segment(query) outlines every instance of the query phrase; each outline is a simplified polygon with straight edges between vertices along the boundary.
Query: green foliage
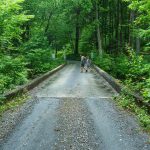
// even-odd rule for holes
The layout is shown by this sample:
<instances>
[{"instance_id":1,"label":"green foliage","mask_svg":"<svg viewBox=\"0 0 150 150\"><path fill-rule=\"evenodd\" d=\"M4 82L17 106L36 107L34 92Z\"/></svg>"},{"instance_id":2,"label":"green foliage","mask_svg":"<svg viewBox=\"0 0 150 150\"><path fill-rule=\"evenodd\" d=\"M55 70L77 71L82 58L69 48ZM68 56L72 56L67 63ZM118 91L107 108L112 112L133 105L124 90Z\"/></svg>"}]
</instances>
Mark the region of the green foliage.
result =
<instances>
[{"instance_id":1,"label":"green foliage","mask_svg":"<svg viewBox=\"0 0 150 150\"><path fill-rule=\"evenodd\" d=\"M122 93L117 97L113 99L116 101L117 101L118 105L130 111L135 113L139 121L144 128L148 131L150 130L150 117L147 112L146 109L147 108L142 108L138 106L137 105L135 102L136 101L134 97L133 99L133 97L126 94L124 94L126 93L122 91Z\"/></svg>"},{"instance_id":2,"label":"green foliage","mask_svg":"<svg viewBox=\"0 0 150 150\"><path fill-rule=\"evenodd\" d=\"M113 64L113 58L108 54L104 54L103 57L100 57L98 54L94 61L94 63L104 69L105 71L109 72L114 69L111 67L113 66L112 62Z\"/></svg>"},{"instance_id":3,"label":"green foliage","mask_svg":"<svg viewBox=\"0 0 150 150\"><path fill-rule=\"evenodd\" d=\"M114 58L112 55L108 54L103 54L103 57L101 57L97 55L97 57L95 57L94 62L97 65L107 72L111 74L115 77L121 79L126 79L127 73L129 69L129 59L126 55L122 54L121 54L117 57Z\"/></svg>"},{"instance_id":4,"label":"green foliage","mask_svg":"<svg viewBox=\"0 0 150 150\"><path fill-rule=\"evenodd\" d=\"M144 77L146 78L150 75L149 70L150 72L150 66L149 64L145 64L143 58L143 56L138 55L132 50L128 50L129 54L127 66L128 66L128 74L126 76L131 79L135 82L142 81Z\"/></svg>"},{"instance_id":5,"label":"green foliage","mask_svg":"<svg viewBox=\"0 0 150 150\"><path fill-rule=\"evenodd\" d=\"M35 32L34 34L33 32L33 35L28 41L23 44L22 44L21 48L23 52L24 51L26 53L28 53L34 49L43 48L44 49L48 47L49 46L47 37L45 36L43 36L42 31L36 31L39 29L35 29L34 33Z\"/></svg>"},{"instance_id":6,"label":"green foliage","mask_svg":"<svg viewBox=\"0 0 150 150\"><path fill-rule=\"evenodd\" d=\"M144 81L143 85L142 94L145 99L146 102L150 102L150 77Z\"/></svg>"},{"instance_id":7,"label":"green foliage","mask_svg":"<svg viewBox=\"0 0 150 150\"><path fill-rule=\"evenodd\" d=\"M129 66L128 67L129 60L127 56L123 54L122 54L118 57L114 58L114 62L116 62L114 64L113 73L115 76L116 77L120 79L126 79L126 73L128 72Z\"/></svg>"},{"instance_id":8,"label":"green foliage","mask_svg":"<svg viewBox=\"0 0 150 150\"><path fill-rule=\"evenodd\" d=\"M21 42L21 34L23 33L23 29L21 27L22 24L30 20L30 19L34 17L30 15L26 15L24 11L22 11L21 3L25 2L23 1L25 0L1 0L0 3L0 38L0 46L2 50L12 49L13 48Z\"/></svg>"},{"instance_id":9,"label":"green foliage","mask_svg":"<svg viewBox=\"0 0 150 150\"><path fill-rule=\"evenodd\" d=\"M72 53L72 51L71 44L67 44L62 48L64 49L62 49L65 54L67 55Z\"/></svg>"},{"instance_id":10,"label":"green foliage","mask_svg":"<svg viewBox=\"0 0 150 150\"><path fill-rule=\"evenodd\" d=\"M43 73L52 69L53 68L54 68L63 62L64 61L58 60L52 60L51 57L51 53L50 49L44 49L46 50L40 49L34 49L29 52L31 53L28 53L26 57L28 64L29 65L27 65L30 70L30 77L32 77L32 78L36 75Z\"/></svg>"},{"instance_id":11,"label":"green foliage","mask_svg":"<svg viewBox=\"0 0 150 150\"><path fill-rule=\"evenodd\" d=\"M99 57L99 56L95 58L94 63L99 66L106 71L116 78L119 79L121 79L124 83L126 85L131 89L136 92L143 96L145 102L150 102L150 64L147 63L143 58L143 56L139 55L136 54L133 49L128 48L128 54L126 55L122 54L117 57L114 58L113 56L106 54L105 53L103 57Z\"/></svg>"},{"instance_id":12,"label":"green foliage","mask_svg":"<svg viewBox=\"0 0 150 150\"><path fill-rule=\"evenodd\" d=\"M131 10L132 11L136 12L137 16L134 21L133 26L134 24L134 28L133 28L136 33L136 36L140 37L140 38L146 42L144 42L145 47L145 51L149 51L150 49L148 45L149 45L150 31L150 1L146 0L125 0L123 1L128 1L129 3L129 7Z\"/></svg>"},{"instance_id":13,"label":"green foliage","mask_svg":"<svg viewBox=\"0 0 150 150\"><path fill-rule=\"evenodd\" d=\"M81 52L82 51L83 53L87 53L90 52L95 49L95 41L93 41L94 33L93 31L95 30L95 25L94 24L90 24L90 25L85 26L83 30L81 35L79 48Z\"/></svg>"},{"instance_id":14,"label":"green foliage","mask_svg":"<svg viewBox=\"0 0 150 150\"><path fill-rule=\"evenodd\" d=\"M27 82L27 80L52 69L56 67L60 64L64 62L60 59L62 59L62 53L56 61L51 59L51 53L56 50L58 51L62 49L62 47L68 43L68 39L65 39L64 37L68 30L64 21L62 24L62 22L64 15L60 16L56 15L56 9L60 3L55 0L48 1L50 0L43 1L37 0L30 0L26 1L22 0L1 0L0 3L0 64L0 94L2 94L8 90L15 88L15 86L21 85ZM61 30L62 25L63 25L63 30ZM64 38L61 42L60 40ZM34 19L30 19L34 17Z\"/></svg>"},{"instance_id":15,"label":"green foliage","mask_svg":"<svg viewBox=\"0 0 150 150\"><path fill-rule=\"evenodd\" d=\"M51 53L49 49L44 50L42 49L35 49L31 51L24 57L26 58L20 57L22 56L14 58L10 56L6 56L2 55L0 57L0 94L2 94L7 91L11 89L15 88L15 86L21 85L27 82L29 78L33 78L40 74L44 73L54 68L63 63L65 62L61 59L52 60L51 57Z\"/></svg>"},{"instance_id":16,"label":"green foliage","mask_svg":"<svg viewBox=\"0 0 150 150\"><path fill-rule=\"evenodd\" d=\"M16 85L20 85L26 82L27 82L27 77L28 75L27 70L25 66L26 66L26 62L25 64L22 57L11 58L13 57L9 56L5 56L1 55L0 58L0 94L2 94L3 93L5 89L9 89L14 87Z\"/></svg>"},{"instance_id":17,"label":"green foliage","mask_svg":"<svg viewBox=\"0 0 150 150\"><path fill-rule=\"evenodd\" d=\"M27 97L28 99L27 95L17 95L19 96L14 99L10 101L6 102L4 98L2 100L0 97L0 117L5 111L16 108L24 103L28 100Z\"/></svg>"},{"instance_id":18,"label":"green foliage","mask_svg":"<svg viewBox=\"0 0 150 150\"><path fill-rule=\"evenodd\" d=\"M11 86L11 77L6 76L1 74L0 77L0 94L2 94L5 90ZM0 99L1 99L1 98L0 97Z\"/></svg>"}]
</instances>

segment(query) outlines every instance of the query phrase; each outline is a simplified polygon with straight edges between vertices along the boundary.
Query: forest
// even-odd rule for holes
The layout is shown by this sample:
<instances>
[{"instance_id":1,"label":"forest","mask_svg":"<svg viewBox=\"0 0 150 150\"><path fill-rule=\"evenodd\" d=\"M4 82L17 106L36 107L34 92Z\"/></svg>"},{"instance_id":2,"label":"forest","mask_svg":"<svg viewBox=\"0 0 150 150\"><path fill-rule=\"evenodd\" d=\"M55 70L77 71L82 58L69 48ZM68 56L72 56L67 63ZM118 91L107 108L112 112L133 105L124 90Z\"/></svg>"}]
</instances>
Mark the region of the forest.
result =
<instances>
[{"instance_id":1,"label":"forest","mask_svg":"<svg viewBox=\"0 0 150 150\"><path fill-rule=\"evenodd\" d=\"M88 55L89 56L93 55L92 59L94 63L119 80L130 89L134 90L143 97L145 102L150 102L150 0L70 0L0 0L0 90L1 98L3 93L16 87L24 84L43 73L48 71L63 63L65 54L68 59L79 59L80 54ZM56 60L52 59L52 54L56 54Z\"/></svg>"}]
</instances>

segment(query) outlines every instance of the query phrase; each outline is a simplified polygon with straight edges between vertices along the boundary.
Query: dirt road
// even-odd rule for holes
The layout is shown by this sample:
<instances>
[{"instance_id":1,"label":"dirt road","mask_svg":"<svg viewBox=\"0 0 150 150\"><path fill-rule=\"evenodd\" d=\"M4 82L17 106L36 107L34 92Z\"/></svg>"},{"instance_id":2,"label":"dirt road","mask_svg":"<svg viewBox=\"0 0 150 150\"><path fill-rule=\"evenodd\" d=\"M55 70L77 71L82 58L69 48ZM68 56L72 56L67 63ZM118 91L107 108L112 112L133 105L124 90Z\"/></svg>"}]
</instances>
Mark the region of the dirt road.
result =
<instances>
[{"instance_id":1,"label":"dirt road","mask_svg":"<svg viewBox=\"0 0 150 150\"><path fill-rule=\"evenodd\" d=\"M22 108L16 113L18 114L25 109L31 111L27 115L23 117L6 138L1 144L0 149L5 150L150 150L149 139L148 135L142 132L135 118L122 110L119 110L111 98L117 94L107 82L93 71L89 73L80 73L79 69L80 65L79 63L74 63L68 65L45 81L31 92L32 97L30 101L35 102L28 108Z\"/></svg>"}]
</instances>

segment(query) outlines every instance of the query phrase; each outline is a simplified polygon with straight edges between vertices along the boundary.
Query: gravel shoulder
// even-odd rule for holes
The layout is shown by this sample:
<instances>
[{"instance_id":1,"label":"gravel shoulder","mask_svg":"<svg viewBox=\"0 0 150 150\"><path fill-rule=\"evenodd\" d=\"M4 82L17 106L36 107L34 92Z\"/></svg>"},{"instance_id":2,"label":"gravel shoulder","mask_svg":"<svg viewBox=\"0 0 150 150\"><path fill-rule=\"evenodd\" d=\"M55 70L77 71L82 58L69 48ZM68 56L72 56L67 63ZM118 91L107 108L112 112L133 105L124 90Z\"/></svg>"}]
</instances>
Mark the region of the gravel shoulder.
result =
<instances>
[{"instance_id":1,"label":"gravel shoulder","mask_svg":"<svg viewBox=\"0 0 150 150\"><path fill-rule=\"evenodd\" d=\"M0 144L6 139L20 122L27 116L31 113L33 108L35 104L36 102L37 104L37 100L33 98L31 99L27 98L26 102L22 105L18 106L3 113L1 117L0 115Z\"/></svg>"}]
</instances>

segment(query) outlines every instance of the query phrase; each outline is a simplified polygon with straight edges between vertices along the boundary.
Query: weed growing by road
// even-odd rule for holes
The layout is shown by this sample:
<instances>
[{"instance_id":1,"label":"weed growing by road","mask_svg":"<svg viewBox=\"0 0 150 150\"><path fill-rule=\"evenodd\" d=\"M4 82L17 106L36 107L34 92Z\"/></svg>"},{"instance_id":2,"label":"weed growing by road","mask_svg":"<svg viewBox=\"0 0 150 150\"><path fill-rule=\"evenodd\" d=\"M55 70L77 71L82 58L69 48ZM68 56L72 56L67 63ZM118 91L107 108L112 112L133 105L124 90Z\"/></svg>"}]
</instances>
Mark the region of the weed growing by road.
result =
<instances>
[{"instance_id":1,"label":"weed growing by road","mask_svg":"<svg viewBox=\"0 0 150 150\"><path fill-rule=\"evenodd\" d=\"M9 102L5 102L5 99L2 103L1 101L0 108L0 116L6 111L12 109L13 109L21 105L26 102L26 101L28 97L27 95L21 95L23 96L19 96L13 99L8 101Z\"/></svg>"},{"instance_id":2,"label":"weed growing by road","mask_svg":"<svg viewBox=\"0 0 150 150\"><path fill-rule=\"evenodd\" d=\"M103 55L103 59L98 56L95 58L94 63L104 70L110 74L114 77L122 81L124 85L125 85L130 89L131 89L137 93L139 93L139 95L143 97L143 101L149 103L150 101L150 65L145 59L142 55L137 55L132 48L128 47L126 47L127 52L126 56L125 54L120 54L118 57L108 54Z\"/></svg>"},{"instance_id":3,"label":"weed growing by road","mask_svg":"<svg viewBox=\"0 0 150 150\"><path fill-rule=\"evenodd\" d=\"M150 132L150 116L147 112L147 109L144 107L140 107L136 104L135 99L134 97L127 94L123 92L119 95L120 96L114 98L115 102L116 100L119 106L124 108L129 111L135 114L136 114L137 117L141 125L144 129L145 130L149 132Z\"/></svg>"}]
</instances>

